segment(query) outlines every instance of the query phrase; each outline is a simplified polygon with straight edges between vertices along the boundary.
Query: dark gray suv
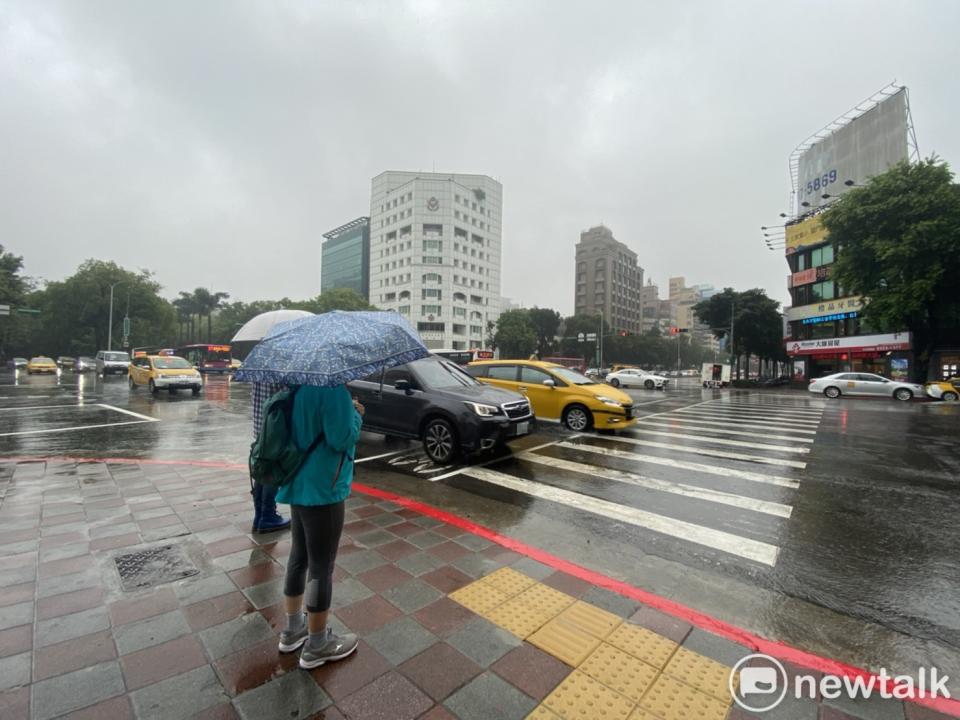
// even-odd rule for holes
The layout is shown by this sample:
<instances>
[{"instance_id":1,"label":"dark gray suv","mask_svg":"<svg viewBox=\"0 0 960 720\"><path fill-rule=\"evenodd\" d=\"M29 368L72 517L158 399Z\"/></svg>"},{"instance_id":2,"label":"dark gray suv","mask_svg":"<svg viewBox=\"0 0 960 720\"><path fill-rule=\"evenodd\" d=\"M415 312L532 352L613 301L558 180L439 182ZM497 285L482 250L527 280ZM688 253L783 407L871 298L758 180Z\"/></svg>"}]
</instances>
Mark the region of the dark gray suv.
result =
<instances>
[{"instance_id":1,"label":"dark gray suv","mask_svg":"<svg viewBox=\"0 0 960 720\"><path fill-rule=\"evenodd\" d=\"M350 391L365 407L363 429L370 432L421 440L425 451L432 461L439 464L448 464L461 453L471 453L492 448L499 443L528 434L533 430L535 421L529 402L521 395L478 382L451 361L433 356L387 370L382 377L379 373L349 384Z\"/></svg>"}]
</instances>

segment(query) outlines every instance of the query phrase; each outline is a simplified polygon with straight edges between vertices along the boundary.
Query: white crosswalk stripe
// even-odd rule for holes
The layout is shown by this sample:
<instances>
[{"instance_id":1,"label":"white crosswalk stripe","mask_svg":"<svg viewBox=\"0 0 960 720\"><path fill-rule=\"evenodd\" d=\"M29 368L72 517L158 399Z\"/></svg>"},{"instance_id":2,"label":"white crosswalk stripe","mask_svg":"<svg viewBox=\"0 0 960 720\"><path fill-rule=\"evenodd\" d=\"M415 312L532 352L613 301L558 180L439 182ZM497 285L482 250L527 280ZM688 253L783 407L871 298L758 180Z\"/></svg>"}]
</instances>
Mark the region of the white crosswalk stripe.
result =
<instances>
[{"instance_id":1,"label":"white crosswalk stripe","mask_svg":"<svg viewBox=\"0 0 960 720\"><path fill-rule=\"evenodd\" d=\"M775 565L779 550L776 546L657 514L607 501L587 495L527 480L486 468L467 468L462 474L532 496L552 501L595 514L629 523L683 540L690 541L771 566Z\"/></svg>"},{"instance_id":2,"label":"white crosswalk stripe","mask_svg":"<svg viewBox=\"0 0 960 720\"><path fill-rule=\"evenodd\" d=\"M792 515L794 497L801 484L807 456L814 445L823 408L816 405L790 406L721 398L639 416L637 423L615 435L583 435L537 446L505 458L451 472L441 477L465 476L524 495L555 503L573 512L583 512L633 526L642 544L645 532L649 542L662 535L689 553L713 552L729 559L775 566L779 554L778 539Z\"/></svg>"}]
</instances>

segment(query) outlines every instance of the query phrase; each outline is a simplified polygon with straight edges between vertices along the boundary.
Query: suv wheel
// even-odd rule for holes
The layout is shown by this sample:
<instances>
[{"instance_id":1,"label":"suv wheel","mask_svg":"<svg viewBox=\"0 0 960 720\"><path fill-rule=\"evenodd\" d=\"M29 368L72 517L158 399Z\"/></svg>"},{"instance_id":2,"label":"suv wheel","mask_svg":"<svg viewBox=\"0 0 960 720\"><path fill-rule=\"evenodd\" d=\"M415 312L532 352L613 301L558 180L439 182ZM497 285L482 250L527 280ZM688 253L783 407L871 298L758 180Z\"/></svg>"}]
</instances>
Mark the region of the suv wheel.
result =
<instances>
[{"instance_id":1,"label":"suv wheel","mask_svg":"<svg viewBox=\"0 0 960 720\"><path fill-rule=\"evenodd\" d=\"M153 379L150 379L148 384L149 390L153 395L157 394L159 390L156 385Z\"/></svg>"},{"instance_id":2,"label":"suv wheel","mask_svg":"<svg viewBox=\"0 0 960 720\"><path fill-rule=\"evenodd\" d=\"M898 388L894 393L894 398L901 401L910 401L913 397L913 393L909 389L905 388Z\"/></svg>"},{"instance_id":3,"label":"suv wheel","mask_svg":"<svg viewBox=\"0 0 960 720\"><path fill-rule=\"evenodd\" d=\"M455 430L449 422L440 418L436 418L428 422L423 433L423 447L430 460L437 464L442 465L450 463L457 455L457 443Z\"/></svg>"},{"instance_id":4,"label":"suv wheel","mask_svg":"<svg viewBox=\"0 0 960 720\"><path fill-rule=\"evenodd\" d=\"M589 430L592 424L592 419L589 410L581 405L571 405L564 411L562 420L565 427L570 430L576 432L581 432Z\"/></svg>"},{"instance_id":5,"label":"suv wheel","mask_svg":"<svg viewBox=\"0 0 960 720\"><path fill-rule=\"evenodd\" d=\"M840 397L841 393L838 387L833 386L829 386L824 391L824 395L829 398L834 399Z\"/></svg>"}]
</instances>

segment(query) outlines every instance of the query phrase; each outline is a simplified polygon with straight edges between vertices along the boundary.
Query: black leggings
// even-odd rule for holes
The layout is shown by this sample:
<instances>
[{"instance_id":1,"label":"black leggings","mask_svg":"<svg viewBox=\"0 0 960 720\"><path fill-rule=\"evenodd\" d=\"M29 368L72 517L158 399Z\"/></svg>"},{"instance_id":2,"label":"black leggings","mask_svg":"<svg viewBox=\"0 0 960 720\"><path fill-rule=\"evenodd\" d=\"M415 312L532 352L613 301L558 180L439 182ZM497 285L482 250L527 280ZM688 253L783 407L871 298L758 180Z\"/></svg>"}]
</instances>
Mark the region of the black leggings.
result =
<instances>
[{"instance_id":1,"label":"black leggings","mask_svg":"<svg viewBox=\"0 0 960 720\"><path fill-rule=\"evenodd\" d=\"M308 612L321 612L329 609L332 597L332 578L339 541L344 523L345 503L342 501L334 504L318 506L291 506L292 546L287 564L284 591L285 596L295 597L306 593L305 603ZM305 581L309 570L309 582Z\"/></svg>"}]
</instances>

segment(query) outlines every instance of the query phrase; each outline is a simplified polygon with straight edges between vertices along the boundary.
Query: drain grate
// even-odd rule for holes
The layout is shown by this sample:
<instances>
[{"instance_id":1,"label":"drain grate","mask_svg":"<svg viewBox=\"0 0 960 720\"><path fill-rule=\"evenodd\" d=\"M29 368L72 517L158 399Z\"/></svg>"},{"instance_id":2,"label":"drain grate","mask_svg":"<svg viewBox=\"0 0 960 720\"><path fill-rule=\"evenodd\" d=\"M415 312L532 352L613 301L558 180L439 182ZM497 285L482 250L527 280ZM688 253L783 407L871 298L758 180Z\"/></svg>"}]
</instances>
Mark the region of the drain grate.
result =
<instances>
[{"instance_id":1,"label":"drain grate","mask_svg":"<svg viewBox=\"0 0 960 720\"><path fill-rule=\"evenodd\" d=\"M178 546L168 545L117 556L114 558L123 589L129 591L152 587L198 574L199 570Z\"/></svg>"}]
</instances>

